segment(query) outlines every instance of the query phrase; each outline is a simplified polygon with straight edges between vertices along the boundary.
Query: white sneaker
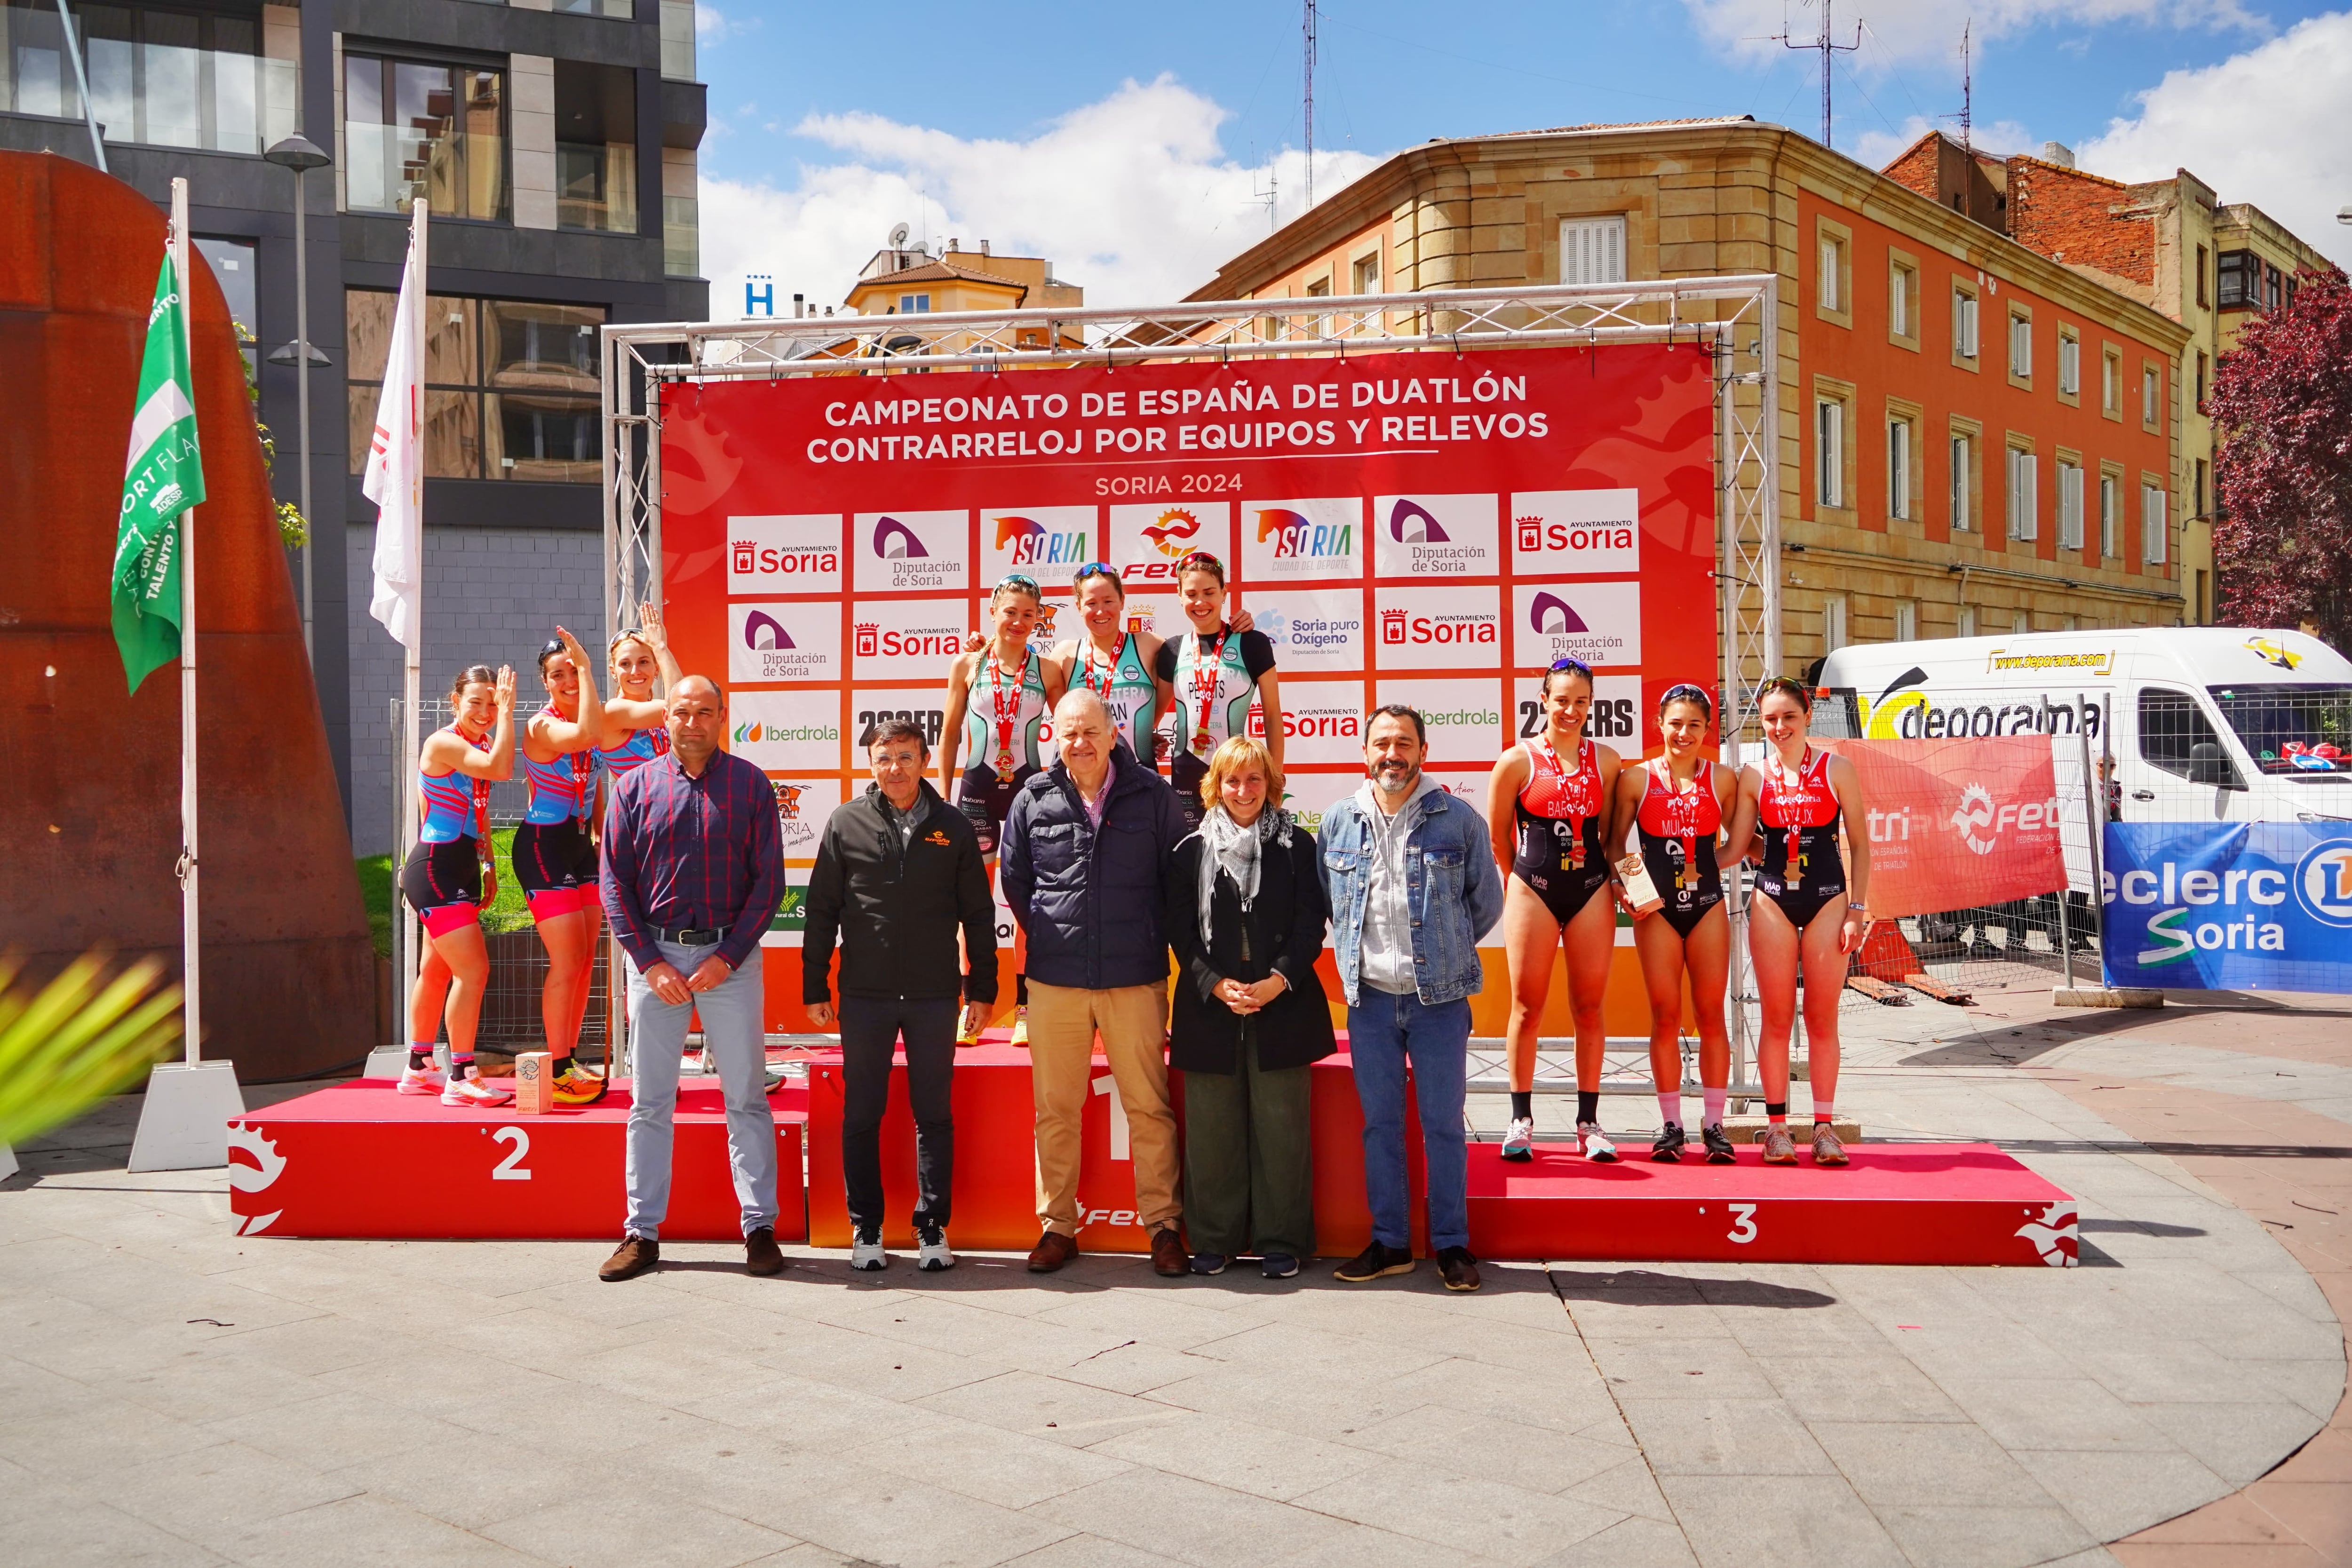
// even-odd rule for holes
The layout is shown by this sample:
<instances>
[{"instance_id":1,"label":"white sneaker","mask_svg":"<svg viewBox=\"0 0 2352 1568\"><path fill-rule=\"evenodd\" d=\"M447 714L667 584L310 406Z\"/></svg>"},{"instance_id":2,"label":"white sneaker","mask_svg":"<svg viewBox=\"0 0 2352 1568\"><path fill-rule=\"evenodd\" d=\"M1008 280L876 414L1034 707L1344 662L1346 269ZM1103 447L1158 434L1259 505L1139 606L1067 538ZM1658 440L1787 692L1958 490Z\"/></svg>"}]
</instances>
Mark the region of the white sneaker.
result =
<instances>
[{"instance_id":1,"label":"white sneaker","mask_svg":"<svg viewBox=\"0 0 2352 1568\"><path fill-rule=\"evenodd\" d=\"M878 1230L861 1230L855 1235L850 1265L853 1269L860 1271L880 1271L887 1268L889 1259Z\"/></svg>"},{"instance_id":2,"label":"white sneaker","mask_svg":"<svg viewBox=\"0 0 2352 1568\"><path fill-rule=\"evenodd\" d=\"M1532 1158L1533 1122L1531 1118L1513 1118L1501 1147L1500 1157L1506 1161L1519 1162L1529 1162Z\"/></svg>"},{"instance_id":3,"label":"white sneaker","mask_svg":"<svg viewBox=\"0 0 2352 1568\"><path fill-rule=\"evenodd\" d=\"M510 1102L514 1097L511 1091L494 1088L477 1075L470 1074L464 1078L451 1078L442 1091L441 1100L445 1105L482 1108L497 1107Z\"/></svg>"},{"instance_id":4,"label":"white sneaker","mask_svg":"<svg viewBox=\"0 0 2352 1568\"><path fill-rule=\"evenodd\" d=\"M441 1094L446 1087L446 1076L438 1067L405 1068L397 1082L396 1092L406 1095L425 1095Z\"/></svg>"},{"instance_id":5,"label":"white sneaker","mask_svg":"<svg viewBox=\"0 0 2352 1568\"><path fill-rule=\"evenodd\" d=\"M1614 1163L1619 1159L1614 1144L1604 1135L1596 1122L1580 1122L1577 1128L1580 1152L1586 1159L1598 1163Z\"/></svg>"},{"instance_id":6,"label":"white sneaker","mask_svg":"<svg viewBox=\"0 0 2352 1568\"><path fill-rule=\"evenodd\" d=\"M919 1270L928 1272L942 1271L954 1267L955 1259L945 1237L943 1228L933 1225L918 1227L919 1245Z\"/></svg>"}]
</instances>

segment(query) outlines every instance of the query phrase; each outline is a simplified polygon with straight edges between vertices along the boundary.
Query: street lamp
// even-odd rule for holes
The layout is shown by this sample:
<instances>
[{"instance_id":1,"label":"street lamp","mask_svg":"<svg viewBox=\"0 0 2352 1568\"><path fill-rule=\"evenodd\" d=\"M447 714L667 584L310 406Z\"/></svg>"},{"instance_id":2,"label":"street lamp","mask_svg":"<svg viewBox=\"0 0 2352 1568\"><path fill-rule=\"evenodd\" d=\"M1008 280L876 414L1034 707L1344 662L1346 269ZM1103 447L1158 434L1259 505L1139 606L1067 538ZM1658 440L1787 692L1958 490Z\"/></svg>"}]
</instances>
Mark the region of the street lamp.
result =
<instances>
[{"instance_id":1,"label":"street lamp","mask_svg":"<svg viewBox=\"0 0 2352 1568\"><path fill-rule=\"evenodd\" d=\"M301 553L303 631L307 655L313 658L313 561L310 426L310 402L307 387L311 362L326 363L324 356L308 342L307 321L306 177L309 171L331 164L328 154L298 132L272 144L264 154L266 160L293 171L296 182L295 210L298 328L296 341L269 354L272 363L292 359L298 373L299 492L306 533Z\"/></svg>"}]
</instances>

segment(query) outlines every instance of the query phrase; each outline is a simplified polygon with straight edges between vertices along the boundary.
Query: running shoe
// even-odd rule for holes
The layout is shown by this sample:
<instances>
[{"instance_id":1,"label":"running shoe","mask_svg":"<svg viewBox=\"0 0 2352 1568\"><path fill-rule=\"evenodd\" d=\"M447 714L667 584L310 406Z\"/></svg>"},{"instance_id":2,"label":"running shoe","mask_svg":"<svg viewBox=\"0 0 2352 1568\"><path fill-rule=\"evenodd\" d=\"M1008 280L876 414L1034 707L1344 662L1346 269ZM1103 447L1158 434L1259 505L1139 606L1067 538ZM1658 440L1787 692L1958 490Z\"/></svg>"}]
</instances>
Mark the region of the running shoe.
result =
<instances>
[{"instance_id":1,"label":"running shoe","mask_svg":"<svg viewBox=\"0 0 2352 1568\"><path fill-rule=\"evenodd\" d=\"M879 1272L887 1266L888 1258L878 1226L859 1229L855 1235L850 1267L858 1271Z\"/></svg>"},{"instance_id":2,"label":"running shoe","mask_svg":"<svg viewBox=\"0 0 2352 1568\"><path fill-rule=\"evenodd\" d=\"M1531 1118L1513 1118L1501 1146L1500 1157L1507 1161L1525 1163L1532 1161L1533 1121Z\"/></svg>"},{"instance_id":3,"label":"running shoe","mask_svg":"<svg viewBox=\"0 0 2352 1568\"><path fill-rule=\"evenodd\" d=\"M1848 1164L1849 1158L1831 1125L1825 1122L1817 1122L1814 1127L1811 1143L1812 1161L1818 1166L1838 1167Z\"/></svg>"},{"instance_id":4,"label":"running shoe","mask_svg":"<svg viewBox=\"0 0 2352 1568\"><path fill-rule=\"evenodd\" d=\"M1208 1252L1197 1252L1192 1255L1190 1266L1192 1273L1203 1276L1215 1276L1223 1273L1229 1266L1230 1260L1226 1255Z\"/></svg>"},{"instance_id":5,"label":"running shoe","mask_svg":"<svg viewBox=\"0 0 2352 1568\"><path fill-rule=\"evenodd\" d=\"M984 1022L976 1021L970 1029L960 1031L957 1037L957 1045L966 1047L973 1046L981 1043Z\"/></svg>"},{"instance_id":6,"label":"running shoe","mask_svg":"<svg viewBox=\"0 0 2352 1568\"><path fill-rule=\"evenodd\" d=\"M1619 1159L1614 1143L1607 1138L1596 1122L1579 1122L1577 1129L1580 1151L1586 1159L1597 1163L1614 1163Z\"/></svg>"},{"instance_id":7,"label":"running shoe","mask_svg":"<svg viewBox=\"0 0 2352 1568\"><path fill-rule=\"evenodd\" d=\"M1659 1163L1679 1163L1688 1142L1684 1130L1678 1123L1668 1122L1654 1141L1652 1153L1652 1161Z\"/></svg>"},{"instance_id":8,"label":"running shoe","mask_svg":"<svg viewBox=\"0 0 2352 1568\"><path fill-rule=\"evenodd\" d=\"M1027 1021L1027 1009L1025 1005L1016 1008L1015 1020L1011 1032L1010 1044L1014 1047L1025 1047L1029 1042Z\"/></svg>"},{"instance_id":9,"label":"running shoe","mask_svg":"<svg viewBox=\"0 0 2352 1568\"><path fill-rule=\"evenodd\" d=\"M1762 1145L1761 1163L1769 1165L1794 1165L1797 1162L1797 1154L1793 1140L1784 1123L1769 1122L1758 1141Z\"/></svg>"},{"instance_id":10,"label":"running shoe","mask_svg":"<svg viewBox=\"0 0 2352 1568\"><path fill-rule=\"evenodd\" d=\"M1720 1123L1710 1123L1703 1126L1702 1140L1707 1163L1714 1164L1731 1164L1737 1162L1736 1151Z\"/></svg>"},{"instance_id":11,"label":"running shoe","mask_svg":"<svg viewBox=\"0 0 2352 1568\"><path fill-rule=\"evenodd\" d=\"M1268 1279L1282 1279L1295 1277L1299 1271L1300 1265L1297 1257L1284 1253L1267 1253L1262 1259L1262 1276Z\"/></svg>"},{"instance_id":12,"label":"running shoe","mask_svg":"<svg viewBox=\"0 0 2352 1568\"><path fill-rule=\"evenodd\" d=\"M440 1095L446 1087L446 1074L437 1068L405 1068L397 1082L396 1092L405 1095Z\"/></svg>"},{"instance_id":13,"label":"running shoe","mask_svg":"<svg viewBox=\"0 0 2352 1568\"><path fill-rule=\"evenodd\" d=\"M942 1226L918 1225L919 1256L918 1269L926 1272L940 1272L954 1267L955 1259L947 1241Z\"/></svg>"},{"instance_id":14,"label":"running shoe","mask_svg":"<svg viewBox=\"0 0 2352 1568\"><path fill-rule=\"evenodd\" d=\"M511 1090L493 1087L477 1074L450 1079L442 1091L441 1100L445 1105L482 1108L489 1108L508 1104L514 1099Z\"/></svg>"},{"instance_id":15,"label":"running shoe","mask_svg":"<svg viewBox=\"0 0 2352 1568\"><path fill-rule=\"evenodd\" d=\"M552 1099L556 1104L568 1107L583 1107L593 1104L604 1098L609 1087L605 1078L584 1071L574 1063L551 1080Z\"/></svg>"}]
</instances>

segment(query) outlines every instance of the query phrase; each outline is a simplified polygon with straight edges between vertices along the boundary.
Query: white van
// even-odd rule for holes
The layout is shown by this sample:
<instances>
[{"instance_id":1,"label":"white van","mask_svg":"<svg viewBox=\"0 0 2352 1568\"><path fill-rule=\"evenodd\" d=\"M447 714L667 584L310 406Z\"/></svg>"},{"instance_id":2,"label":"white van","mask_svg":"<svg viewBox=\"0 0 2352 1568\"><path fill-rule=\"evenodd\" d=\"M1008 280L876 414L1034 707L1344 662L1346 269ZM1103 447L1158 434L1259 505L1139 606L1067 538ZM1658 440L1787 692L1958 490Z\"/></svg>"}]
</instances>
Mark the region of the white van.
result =
<instances>
[{"instance_id":1,"label":"white van","mask_svg":"<svg viewBox=\"0 0 2352 1568\"><path fill-rule=\"evenodd\" d=\"M2123 821L2352 821L2352 662L2310 636L2293 631L2174 626L2029 634L1847 647L1827 656L1818 678L1814 726L1822 735L1911 739L2040 733L2052 734L2061 792L2081 789L2080 733L2087 735L2094 768L2111 771L2110 801Z\"/></svg>"}]
</instances>

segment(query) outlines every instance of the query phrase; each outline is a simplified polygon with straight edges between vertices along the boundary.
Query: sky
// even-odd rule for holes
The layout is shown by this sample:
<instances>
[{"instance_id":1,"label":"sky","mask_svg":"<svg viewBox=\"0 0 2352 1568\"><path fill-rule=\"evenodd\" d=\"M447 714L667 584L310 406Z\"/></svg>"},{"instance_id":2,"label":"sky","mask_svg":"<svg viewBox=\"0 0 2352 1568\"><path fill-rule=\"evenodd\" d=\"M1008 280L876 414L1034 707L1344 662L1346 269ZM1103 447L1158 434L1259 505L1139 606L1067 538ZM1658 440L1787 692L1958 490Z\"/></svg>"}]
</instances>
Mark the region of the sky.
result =
<instances>
[{"instance_id":1,"label":"sky","mask_svg":"<svg viewBox=\"0 0 2352 1568\"><path fill-rule=\"evenodd\" d=\"M896 3L875 9L764 0L699 0L698 59L710 117L700 156L700 240L715 319L741 313L746 275L772 278L782 314L793 292L835 306L897 222L922 239L1045 257L1096 306L1176 300L1206 282L1223 262L1303 209L1307 168L1299 0L1192 0L1178 5ZM1836 39L1832 144L1876 167L1931 127L1958 128L1963 26L1968 27L1974 139L1995 152L2071 145L2083 169L2130 181L2190 169L2229 202L2252 202L2340 263L2352 267L2352 229L2334 216L2352 202L2352 10L2237 0L1850 0L1832 12ZM1823 0L1657 0L1612 5L1496 0L1462 11L1399 0L1328 0L1320 5L1313 128L1314 191L1319 201L1398 150L1428 139L1577 123L1739 113L1821 134L1821 54L1783 44L1818 40Z\"/></svg>"}]
</instances>

